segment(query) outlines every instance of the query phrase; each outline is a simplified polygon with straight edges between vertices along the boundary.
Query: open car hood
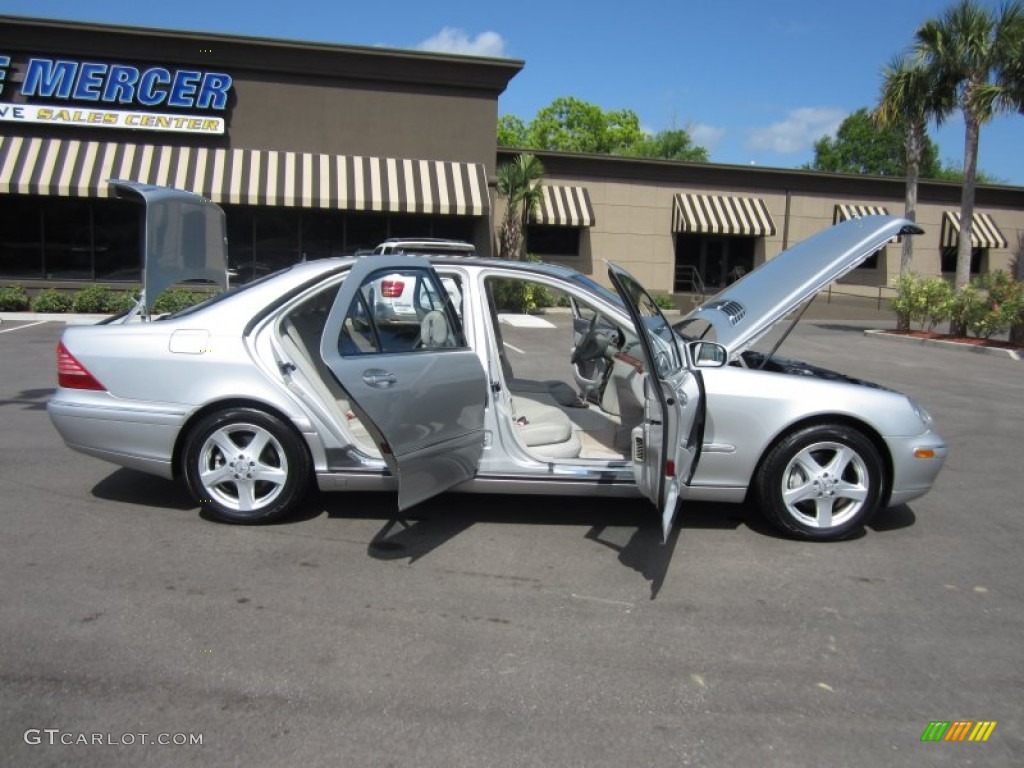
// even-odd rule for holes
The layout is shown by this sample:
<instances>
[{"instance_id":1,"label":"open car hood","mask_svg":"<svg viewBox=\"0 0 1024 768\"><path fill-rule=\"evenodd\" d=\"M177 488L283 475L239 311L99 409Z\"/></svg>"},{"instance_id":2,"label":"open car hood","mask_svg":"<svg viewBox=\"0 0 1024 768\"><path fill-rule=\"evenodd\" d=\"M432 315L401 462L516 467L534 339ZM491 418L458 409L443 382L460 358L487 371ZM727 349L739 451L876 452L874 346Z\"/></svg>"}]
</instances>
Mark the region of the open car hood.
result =
<instances>
[{"instance_id":1,"label":"open car hood","mask_svg":"<svg viewBox=\"0 0 1024 768\"><path fill-rule=\"evenodd\" d=\"M163 291L177 283L190 281L216 284L224 291L227 287L227 244L224 212L218 205L198 195L181 190L122 180L109 180L119 197L141 201L145 207L143 246L143 292L147 313Z\"/></svg>"},{"instance_id":2,"label":"open car hood","mask_svg":"<svg viewBox=\"0 0 1024 768\"><path fill-rule=\"evenodd\" d=\"M741 353L770 331L773 325L834 281L847 274L892 239L901 235L920 234L924 231L908 220L900 217L871 215L848 220L816 234L766 262L688 314L674 327L685 335L690 335L701 319L715 328L714 340L726 347L732 358Z\"/></svg>"}]
</instances>

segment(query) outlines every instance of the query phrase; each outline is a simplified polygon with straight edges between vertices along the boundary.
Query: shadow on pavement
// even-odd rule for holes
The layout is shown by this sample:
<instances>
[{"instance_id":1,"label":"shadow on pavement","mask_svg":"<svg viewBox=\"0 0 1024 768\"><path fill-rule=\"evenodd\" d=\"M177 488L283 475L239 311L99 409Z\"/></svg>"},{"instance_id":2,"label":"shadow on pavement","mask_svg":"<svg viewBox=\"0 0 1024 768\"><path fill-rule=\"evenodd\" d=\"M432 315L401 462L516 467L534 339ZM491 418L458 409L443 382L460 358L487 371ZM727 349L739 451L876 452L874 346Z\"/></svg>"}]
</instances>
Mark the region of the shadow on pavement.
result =
<instances>
[{"instance_id":1,"label":"shadow on pavement","mask_svg":"<svg viewBox=\"0 0 1024 768\"><path fill-rule=\"evenodd\" d=\"M48 400L53 396L54 391L51 387L46 389L34 389L24 390L18 393L12 398L4 399L0 399L0 407L9 406L23 406L21 410L38 410L45 411Z\"/></svg>"},{"instance_id":2,"label":"shadow on pavement","mask_svg":"<svg viewBox=\"0 0 1024 768\"><path fill-rule=\"evenodd\" d=\"M916 515L908 505L904 504L892 508L881 510L877 513L872 521L866 526L876 532L882 532L896 530L909 527L916 523Z\"/></svg>"},{"instance_id":3,"label":"shadow on pavement","mask_svg":"<svg viewBox=\"0 0 1024 768\"><path fill-rule=\"evenodd\" d=\"M195 509L197 505L182 483L147 474L129 468L120 468L93 486L91 492L94 497L108 501L177 510Z\"/></svg>"},{"instance_id":4,"label":"shadow on pavement","mask_svg":"<svg viewBox=\"0 0 1024 768\"><path fill-rule=\"evenodd\" d=\"M664 582L679 538L687 530L736 530L743 526L762 536L783 539L752 504L684 503L667 543L662 542L659 516L645 499L629 499L466 494L450 493L431 499L402 514L395 514L396 495L386 492L324 493L312 490L295 514L273 526L293 525L319 518L380 520L381 526L367 546L367 555L378 560L405 560L411 564L440 548L477 523L565 526L585 530L583 536L616 552L620 562L650 582L650 598L655 600ZM109 501L175 510L194 510L197 506L181 482L156 477L122 467L93 486L92 496ZM868 527L877 533L912 526L917 518L907 505L881 511ZM203 511L199 514L205 520L222 523ZM863 531L847 540L862 538Z\"/></svg>"}]
</instances>

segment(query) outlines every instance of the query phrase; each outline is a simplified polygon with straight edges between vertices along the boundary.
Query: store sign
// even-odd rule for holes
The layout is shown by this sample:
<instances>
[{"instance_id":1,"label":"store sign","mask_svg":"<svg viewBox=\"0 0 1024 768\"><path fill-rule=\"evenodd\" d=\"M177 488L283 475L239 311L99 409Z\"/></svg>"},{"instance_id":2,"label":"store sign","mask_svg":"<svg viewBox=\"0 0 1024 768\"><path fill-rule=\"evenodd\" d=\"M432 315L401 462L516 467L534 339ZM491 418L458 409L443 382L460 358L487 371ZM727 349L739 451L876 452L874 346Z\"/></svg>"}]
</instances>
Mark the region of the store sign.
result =
<instances>
[{"instance_id":1,"label":"store sign","mask_svg":"<svg viewBox=\"0 0 1024 768\"><path fill-rule=\"evenodd\" d=\"M17 101L0 101L0 122L14 122L176 132L224 134L225 121L222 117L196 113L196 111L225 111L233 78L224 73L160 67L140 68L128 65L32 57L27 60L18 84L11 82L9 56L0 56L0 96L16 87ZM190 110L183 114L171 110Z\"/></svg>"}]
</instances>

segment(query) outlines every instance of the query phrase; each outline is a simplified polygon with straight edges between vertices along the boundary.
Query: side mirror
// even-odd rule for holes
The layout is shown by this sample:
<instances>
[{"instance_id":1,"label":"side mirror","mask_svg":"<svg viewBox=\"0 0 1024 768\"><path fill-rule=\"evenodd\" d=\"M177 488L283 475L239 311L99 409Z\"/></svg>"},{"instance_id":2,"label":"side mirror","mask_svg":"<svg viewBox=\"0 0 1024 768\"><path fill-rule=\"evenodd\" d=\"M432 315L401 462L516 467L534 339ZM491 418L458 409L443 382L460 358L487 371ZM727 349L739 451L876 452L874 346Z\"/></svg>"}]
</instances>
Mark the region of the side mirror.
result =
<instances>
[{"instance_id":1,"label":"side mirror","mask_svg":"<svg viewBox=\"0 0 1024 768\"><path fill-rule=\"evenodd\" d=\"M728 353L724 346L716 342L704 341L692 341L687 344L688 352L693 365L699 368L713 368L722 367L728 363Z\"/></svg>"}]
</instances>

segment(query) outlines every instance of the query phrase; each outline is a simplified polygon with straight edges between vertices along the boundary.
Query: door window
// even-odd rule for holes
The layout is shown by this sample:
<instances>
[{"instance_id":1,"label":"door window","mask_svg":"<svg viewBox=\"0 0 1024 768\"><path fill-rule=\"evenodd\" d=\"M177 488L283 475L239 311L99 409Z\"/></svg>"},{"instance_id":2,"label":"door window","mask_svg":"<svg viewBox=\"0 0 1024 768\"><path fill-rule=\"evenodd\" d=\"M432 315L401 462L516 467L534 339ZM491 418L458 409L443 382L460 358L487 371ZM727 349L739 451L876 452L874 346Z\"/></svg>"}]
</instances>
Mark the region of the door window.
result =
<instances>
[{"instance_id":1,"label":"door window","mask_svg":"<svg viewBox=\"0 0 1024 768\"><path fill-rule=\"evenodd\" d=\"M399 270L387 269L371 273L363 282L354 296L342 325L338 346L339 353L344 356L408 353L426 349L433 350L463 348L467 347L457 313L453 309L449 293L429 269L407 268Z\"/></svg>"}]
</instances>

